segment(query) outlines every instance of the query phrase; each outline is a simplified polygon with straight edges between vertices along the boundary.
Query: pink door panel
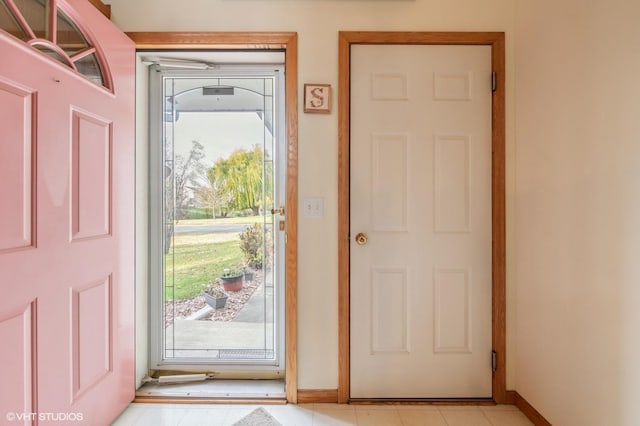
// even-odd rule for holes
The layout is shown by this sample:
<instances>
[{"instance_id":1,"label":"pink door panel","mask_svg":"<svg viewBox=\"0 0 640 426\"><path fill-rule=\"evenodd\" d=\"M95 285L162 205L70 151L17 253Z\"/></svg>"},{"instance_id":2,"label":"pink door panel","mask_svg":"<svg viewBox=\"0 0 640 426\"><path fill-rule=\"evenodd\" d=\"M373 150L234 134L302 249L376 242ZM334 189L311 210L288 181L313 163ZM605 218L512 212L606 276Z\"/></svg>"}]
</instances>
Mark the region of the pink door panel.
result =
<instances>
[{"instance_id":1,"label":"pink door panel","mask_svg":"<svg viewBox=\"0 0 640 426\"><path fill-rule=\"evenodd\" d=\"M50 413L62 413L73 417L58 419L59 424L108 425L134 397L134 268L133 260L134 176L133 104L134 100L134 47L132 42L88 2L81 0L58 0L58 4L98 46L97 55L104 55L110 89L101 86L0 30L0 171L0 285L3 295L0 299L0 335L3 351L0 373L4 376L0 394L0 413L37 413L42 421ZM10 424L36 424L29 419Z\"/></svg>"},{"instance_id":2,"label":"pink door panel","mask_svg":"<svg viewBox=\"0 0 640 426\"><path fill-rule=\"evenodd\" d=\"M71 155L72 169L71 174L72 196L72 240L109 235L110 230L111 201L111 169L112 127L108 119L92 116L85 112L73 110L72 115L72 150Z\"/></svg>"},{"instance_id":3,"label":"pink door panel","mask_svg":"<svg viewBox=\"0 0 640 426\"><path fill-rule=\"evenodd\" d=\"M33 403L35 362L34 355L35 323L34 319L35 303L31 303L19 308L16 312L0 317L0 338L5 349L2 359L3 380L9 385L0 386L0 404L8 409L2 414L10 421L12 412L26 413L35 412ZM22 424L31 424L31 421L23 421Z\"/></svg>"},{"instance_id":4,"label":"pink door panel","mask_svg":"<svg viewBox=\"0 0 640 426\"><path fill-rule=\"evenodd\" d=\"M2 128L2 143L0 149L0 198L2 202L0 206L0 252L32 246L32 226L33 222L32 199L34 195L32 185L33 166L32 157L35 150L35 140L33 136L31 127L34 119L35 94L31 89L21 87L18 83L4 80L0 76L0 117L13 125Z\"/></svg>"}]
</instances>

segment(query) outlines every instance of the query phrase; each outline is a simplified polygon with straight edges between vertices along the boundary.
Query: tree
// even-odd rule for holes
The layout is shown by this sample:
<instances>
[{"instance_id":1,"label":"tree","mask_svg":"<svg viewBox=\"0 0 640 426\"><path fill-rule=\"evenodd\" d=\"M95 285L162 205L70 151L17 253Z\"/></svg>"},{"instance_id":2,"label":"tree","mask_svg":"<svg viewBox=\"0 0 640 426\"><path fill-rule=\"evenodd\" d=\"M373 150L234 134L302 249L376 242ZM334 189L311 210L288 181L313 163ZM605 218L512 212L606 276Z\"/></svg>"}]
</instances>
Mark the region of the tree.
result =
<instances>
[{"instance_id":1,"label":"tree","mask_svg":"<svg viewBox=\"0 0 640 426\"><path fill-rule=\"evenodd\" d=\"M174 207L176 211L178 220L183 217L190 201L192 199L191 194L195 192L195 188L199 186L205 174L205 166L200 162L205 156L204 147L199 141L193 140L191 149L186 160L183 156L176 154L174 160L174 175L173 182L175 198L175 203Z\"/></svg>"},{"instance_id":2,"label":"tree","mask_svg":"<svg viewBox=\"0 0 640 426\"><path fill-rule=\"evenodd\" d=\"M195 191L199 205L206 208L211 208L211 217L215 219L217 216L226 217L229 212L229 204L231 200L231 195L224 190L222 181L215 176L209 169L206 174L206 182L201 186L196 188Z\"/></svg>"},{"instance_id":3,"label":"tree","mask_svg":"<svg viewBox=\"0 0 640 426\"><path fill-rule=\"evenodd\" d=\"M201 161L205 156L203 145L195 140L192 143L192 147L186 159L178 154L172 160L168 160L165 165L165 182L164 213L165 227L164 250L165 255L169 252L174 231L174 221L181 218L190 198L188 192L189 189L193 190L193 185L197 185L198 177L203 175L205 168ZM167 158L171 158L170 152L166 152ZM165 144L168 150L170 144Z\"/></svg>"},{"instance_id":4,"label":"tree","mask_svg":"<svg viewBox=\"0 0 640 426\"><path fill-rule=\"evenodd\" d=\"M266 188L263 187L263 173L264 159L263 150L258 144L251 150L236 150L227 159L218 159L207 172L208 180L215 185L220 195L228 198L228 209L239 210L251 209L254 215L258 214L263 204L263 195L265 189L270 193L271 184L270 179L266 180Z\"/></svg>"}]
</instances>

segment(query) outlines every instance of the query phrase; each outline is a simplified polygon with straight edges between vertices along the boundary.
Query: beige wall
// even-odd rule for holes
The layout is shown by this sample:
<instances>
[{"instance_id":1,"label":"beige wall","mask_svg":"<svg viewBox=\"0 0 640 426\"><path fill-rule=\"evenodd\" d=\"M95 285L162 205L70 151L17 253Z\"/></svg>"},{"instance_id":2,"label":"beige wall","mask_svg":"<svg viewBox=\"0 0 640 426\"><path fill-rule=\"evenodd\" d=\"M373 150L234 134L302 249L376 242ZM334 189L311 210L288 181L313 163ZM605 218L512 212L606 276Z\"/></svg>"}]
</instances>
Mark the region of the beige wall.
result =
<instances>
[{"instance_id":1,"label":"beige wall","mask_svg":"<svg viewBox=\"0 0 640 426\"><path fill-rule=\"evenodd\" d=\"M513 93L512 71L513 67L512 28L515 17L514 0L447 0L386 1L318 0L194 0L187 1L165 0L111 0L113 21L125 31L296 31L299 36L299 80L301 85L306 82L329 83L337 90L337 36L339 30L507 31L508 94ZM334 113L327 115L299 114L299 197L324 197L325 216L322 220L299 218L299 389L336 389L338 384L337 302L337 114L334 100ZM509 94L507 104L509 203L508 216L512 216L513 151L513 97ZM513 342L514 303L509 303L509 343ZM508 387L512 388L515 379L514 362L509 362ZM514 298L509 281L509 297ZM509 229L513 227L513 220L509 220Z\"/></svg>"},{"instance_id":2,"label":"beige wall","mask_svg":"<svg viewBox=\"0 0 640 426\"><path fill-rule=\"evenodd\" d=\"M517 5L516 32L516 152L515 251L515 281L517 285L516 366L515 388L554 425L639 425L640 379L640 28L640 3L626 0L589 1L581 0L518 0Z\"/></svg>"},{"instance_id":3,"label":"beige wall","mask_svg":"<svg viewBox=\"0 0 640 426\"><path fill-rule=\"evenodd\" d=\"M337 31L342 30L486 30L507 32L508 288L508 388L517 390L555 425L637 425L640 375L640 145L640 56L639 3L626 0L489 0L344 1L334 0L191 0L112 0L114 21L126 31L160 30L241 31L296 31L299 35L299 81L337 84ZM327 116L300 114L300 196L324 196L326 215L322 221L300 219L300 389L336 388L337 384L337 323L336 198L337 114Z\"/></svg>"}]
</instances>

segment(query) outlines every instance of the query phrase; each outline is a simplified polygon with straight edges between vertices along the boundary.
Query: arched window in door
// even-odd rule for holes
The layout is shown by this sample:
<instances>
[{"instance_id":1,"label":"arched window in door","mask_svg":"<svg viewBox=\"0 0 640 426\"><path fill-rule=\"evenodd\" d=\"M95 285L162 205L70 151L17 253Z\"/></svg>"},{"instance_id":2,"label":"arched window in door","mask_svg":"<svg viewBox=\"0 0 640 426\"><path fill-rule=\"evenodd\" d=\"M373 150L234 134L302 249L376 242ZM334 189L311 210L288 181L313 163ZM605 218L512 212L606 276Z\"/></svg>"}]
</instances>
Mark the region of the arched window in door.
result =
<instances>
[{"instance_id":1,"label":"arched window in door","mask_svg":"<svg viewBox=\"0 0 640 426\"><path fill-rule=\"evenodd\" d=\"M64 4L55 0L0 0L0 28L23 41L32 47L79 73L95 83L108 89L112 89L112 81L109 75L107 66L91 37L87 32L82 30L64 9Z\"/></svg>"}]
</instances>

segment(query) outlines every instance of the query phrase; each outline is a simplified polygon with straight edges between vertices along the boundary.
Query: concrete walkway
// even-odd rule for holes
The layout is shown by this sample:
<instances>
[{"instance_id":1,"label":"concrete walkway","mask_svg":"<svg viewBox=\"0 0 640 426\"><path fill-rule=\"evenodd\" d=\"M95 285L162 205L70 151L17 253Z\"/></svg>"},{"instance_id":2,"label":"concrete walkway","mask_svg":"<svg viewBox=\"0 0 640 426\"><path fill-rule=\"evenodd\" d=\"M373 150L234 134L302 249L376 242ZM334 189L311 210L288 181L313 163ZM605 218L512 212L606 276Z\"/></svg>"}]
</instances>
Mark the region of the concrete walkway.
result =
<instances>
[{"instance_id":1,"label":"concrete walkway","mask_svg":"<svg viewBox=\"0 0 640 426\"><path fill-rule=\"evenodd\" d=\"M265 286L263 283L252 295L233 320L228 322L204 320L195 320L198 316L202 316L204 309L188 319L176 319L173 324L165 329L166 352L168 357L186 357L193 358L197 357L235 359L252 359L267 356L273 351L273 287L266 286L267 297L265 299ZM265 317L265 307L267 313Z\"/></svg>"},{"instance_id":2,"label":"concrete walkway","mask_svg":"<svg viewBox=\"0 0 640 426\"><path fill-rule=\"evenodd\" d=\"M251 353L259 354L266 350L273 350L273 329L272 324L239 322L225 322L176 320L173 325L166 329L166 347L167 355L171 357L204 357L221 358L226 353L237 352L251 358Z\"/></svg>"},{"instance_id":3,"label":"concrete walkway","mask_svg":"<svg viewBox=\"0 0 640 426\"><path fill-rule=\"evenodd\" d=\"M262 284L252 295L241 310L236 315L232 322L257 322L261 323L265 321L269 323L273 322L273 287L268 285ZM267 313L265 319L265 308L267 308ZM267 298L265 298L265 286Z\"/></svg>"}]
</instances>

